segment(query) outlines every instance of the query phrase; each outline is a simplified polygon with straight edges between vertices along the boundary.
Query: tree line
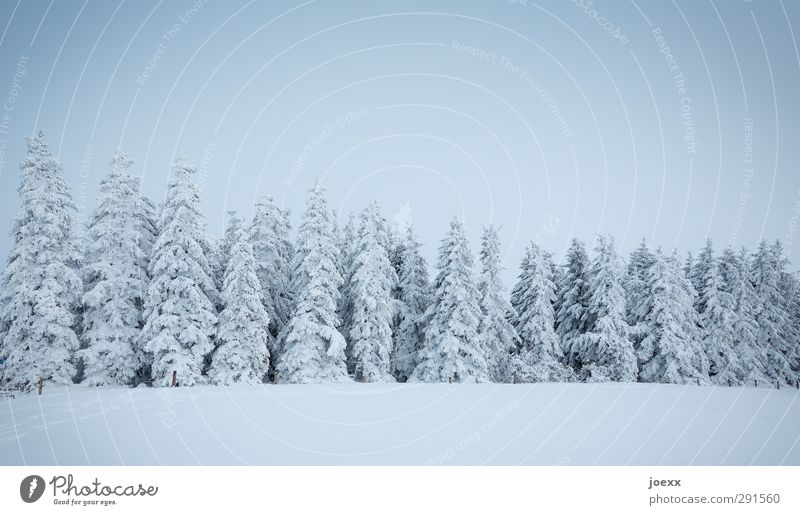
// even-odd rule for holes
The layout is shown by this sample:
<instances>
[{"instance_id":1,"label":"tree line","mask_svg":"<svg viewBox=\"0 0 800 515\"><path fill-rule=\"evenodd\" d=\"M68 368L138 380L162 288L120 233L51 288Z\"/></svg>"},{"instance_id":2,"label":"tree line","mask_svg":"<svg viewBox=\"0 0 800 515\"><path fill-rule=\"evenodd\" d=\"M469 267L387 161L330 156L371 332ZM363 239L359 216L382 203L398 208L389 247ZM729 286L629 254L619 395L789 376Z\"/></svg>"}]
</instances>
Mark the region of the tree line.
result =
<instances>
[{"instance_id":1,"label":"tree line","mask_svg":"<svg viewBox=\"0 0 800 515\"><path fill-rule=\"evenodd\" d=\"M460 219L454 218L441 244L432 281L413 228L391 228L374 201L342 226L327 204L325 187L319 181L313 186L293 242L288 212L268 197L257 204L249 223L231 211L221 241L207 237L196 178L199 170L179 155L173 163L165 200L158 206L143 195L127 154L117 150L101 183L99 199L81 239L75 234L73 201L60 167L41 133L27 139L28 155L21 165L20 210L10 225L13 244L3 276L0 316L0 383L22 389L40 382L56 384L171 386L174 376L180 385L341 382L636 382L736 385L795 385L800 377L800 289L780 243L761 242L755 252L726 248L717 255L710 240L695 259L648 248L644 240L626 261L617 254L612 237L598 236L590 254L582 242L573 238L562 264L534 241L526 247L517 280L508 295L501 278L500 240L496 226L484 228L477 264Z\"/></svg>"}]
</instances>

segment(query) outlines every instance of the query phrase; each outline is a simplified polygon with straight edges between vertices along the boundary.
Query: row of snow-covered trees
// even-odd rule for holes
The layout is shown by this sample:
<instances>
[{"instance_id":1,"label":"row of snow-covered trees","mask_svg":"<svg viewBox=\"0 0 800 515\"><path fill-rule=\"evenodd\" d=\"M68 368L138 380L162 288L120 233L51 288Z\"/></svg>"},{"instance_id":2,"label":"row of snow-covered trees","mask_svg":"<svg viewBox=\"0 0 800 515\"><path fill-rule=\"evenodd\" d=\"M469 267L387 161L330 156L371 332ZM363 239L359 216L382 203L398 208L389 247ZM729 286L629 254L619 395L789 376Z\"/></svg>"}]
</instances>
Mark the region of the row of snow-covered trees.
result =
<instances>
[{"instance_id":1,"label":"row of snow-covered trees","mask_svg":"<svg viewBox=\"0 0 800 515\"><path fill-rule=\"evenodd\" d=\"M343 381L498 382L603 381L717 384L794 384L800 376L800 289L779 244L762 243L754 254L728 249L715 256L710 241L696 259L680 264L676 255L650 251L643 241L625 265L608 237L598 237L591 257L581 241L573 240L561 267L535 242L527 247L509 299L501 280L500 241L495 227L485 228L477 266L460 220L454 219L439 248L437 272L432 282L412 228L400 232L389 227L374 201L340 229L319 181L313 188L293 246L288 213L268 198L256 206L249 224L231 212L223 239L218 243L207 237L195 177L198 171L181 157L174 162L165 201L158 207L143 196L127 155L117 151L101 184L98 202L81 242L75 236L72 199L59 167L40 134L29 139L19 190L22 206L12 225L13 246L5 271L0 302L0 382L20 387L38 382L168 386L175 371L180 385L277 382L292 383Z\"/></svg>"}]
</instances>

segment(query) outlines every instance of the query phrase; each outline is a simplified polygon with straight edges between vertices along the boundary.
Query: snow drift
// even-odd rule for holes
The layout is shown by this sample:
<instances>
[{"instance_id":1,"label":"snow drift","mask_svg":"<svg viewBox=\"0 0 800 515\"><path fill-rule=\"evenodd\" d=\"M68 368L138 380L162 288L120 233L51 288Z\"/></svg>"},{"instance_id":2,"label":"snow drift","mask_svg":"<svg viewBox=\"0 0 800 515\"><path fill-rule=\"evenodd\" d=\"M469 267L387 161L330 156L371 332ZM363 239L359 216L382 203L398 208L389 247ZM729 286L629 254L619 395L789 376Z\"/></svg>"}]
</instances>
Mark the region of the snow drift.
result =
<instances>
[{"instance_id":1,"label":"snow drift","mask_svg":"<svg viewBox=\"0 0 800 515\"><path fill-rule=\"evenodd\" d=\"M179 388L52 388L41 396L31 395L0 402L0 465L192 465L196 464L323 465L593 465L800 465L800 395L797 390L682 386L653 384L553 384L530 385L414 384L275 385Z\"/></svg>"}]
</instances>

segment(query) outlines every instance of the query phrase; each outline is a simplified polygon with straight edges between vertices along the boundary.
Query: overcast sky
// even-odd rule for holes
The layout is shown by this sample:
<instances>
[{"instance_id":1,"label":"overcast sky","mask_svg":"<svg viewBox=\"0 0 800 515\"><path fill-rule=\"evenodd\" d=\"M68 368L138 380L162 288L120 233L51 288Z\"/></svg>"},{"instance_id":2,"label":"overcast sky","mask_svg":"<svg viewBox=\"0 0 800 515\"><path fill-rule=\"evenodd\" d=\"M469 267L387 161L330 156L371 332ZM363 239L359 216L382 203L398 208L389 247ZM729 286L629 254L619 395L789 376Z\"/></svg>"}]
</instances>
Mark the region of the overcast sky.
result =
<instances>
[{"instance_id":1,"label":"overcast sky","mask_svg":"<svg viewBox=\"0 0 800 515\"><path fill-rule=\"evenodd\" d=\"M147 193L156 201L163 199L171 158L180 151L203 170L203 202L211 234L220 236L226 211L234 208L249 218L255 199L268 194L292 209L295 227L313 179L323 176L332 206L346 214L377 198L389 219L412 220L431 260L452 215L463 217L476 251L482 226L499 224L510 284L526 242L535 238L560 258L572 236L591 241L597 232L614 234L619 249L627 254L644 236L655 246L695 251L709 235L720 249L729 243L754 247L761 238L784 239L793 263L799 263L800 164L800 58L796 47L800 4L780 1L566 1L248 1L8 1L0 2L0 156L0 223L7 224L18 208L18 166L25 153L24 137L41 128L61 160L83 220L90 211L114 147L121 146L135 161ZM11 238L0 236L0 255L7 256Z\"/></svg>"}]
</instances>

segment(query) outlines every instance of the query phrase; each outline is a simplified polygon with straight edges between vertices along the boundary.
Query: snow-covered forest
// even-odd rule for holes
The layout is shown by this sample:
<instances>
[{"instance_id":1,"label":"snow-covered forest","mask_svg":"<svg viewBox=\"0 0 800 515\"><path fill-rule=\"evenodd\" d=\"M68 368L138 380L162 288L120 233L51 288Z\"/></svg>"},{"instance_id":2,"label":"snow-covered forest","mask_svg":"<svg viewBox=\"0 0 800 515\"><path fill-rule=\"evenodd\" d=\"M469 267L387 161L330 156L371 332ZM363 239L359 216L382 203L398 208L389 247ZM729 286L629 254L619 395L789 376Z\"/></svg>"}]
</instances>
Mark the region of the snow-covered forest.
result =
<instances>
[{"instance_id":1,"label":"snow-covered forest","mask_svg":"<svg viewBox=\"0 0 800 515\"><path fill-rule=\"evenodd\" d=\"M127 154L117 151L100 186L99 200L85 231L75 228L73 200L58 163L41 134L28 138L28 157L21 163L20 208L10 227L14 245L4 270L0 306L0 385L25 389L37 384L138 385L171 386L174 376L179 386L275 383L366 382L630 382L767 386L797 385L800 378L800 278L791 269L780 242L762 242L754 249L713 248L711 240L692 258L671 249L650 249L644 240L628 258L620 256L610 235L589 243L573 240L562 263L534 241L526 248L515 285L502 284L501 241L497 227L484 227L478 256L473 255L462 221L454 217L441 241L431 277L413 228L392 228L375 202L349 217L342 228L327 202L324 184L316 182L293 238L288 212L268 197L256 205L250 222L231 212L221 242L208 237L196 182L198 170L180 155L174 162L164 203L157 205L143 195Z\"/></svg>"}]
</instances>

